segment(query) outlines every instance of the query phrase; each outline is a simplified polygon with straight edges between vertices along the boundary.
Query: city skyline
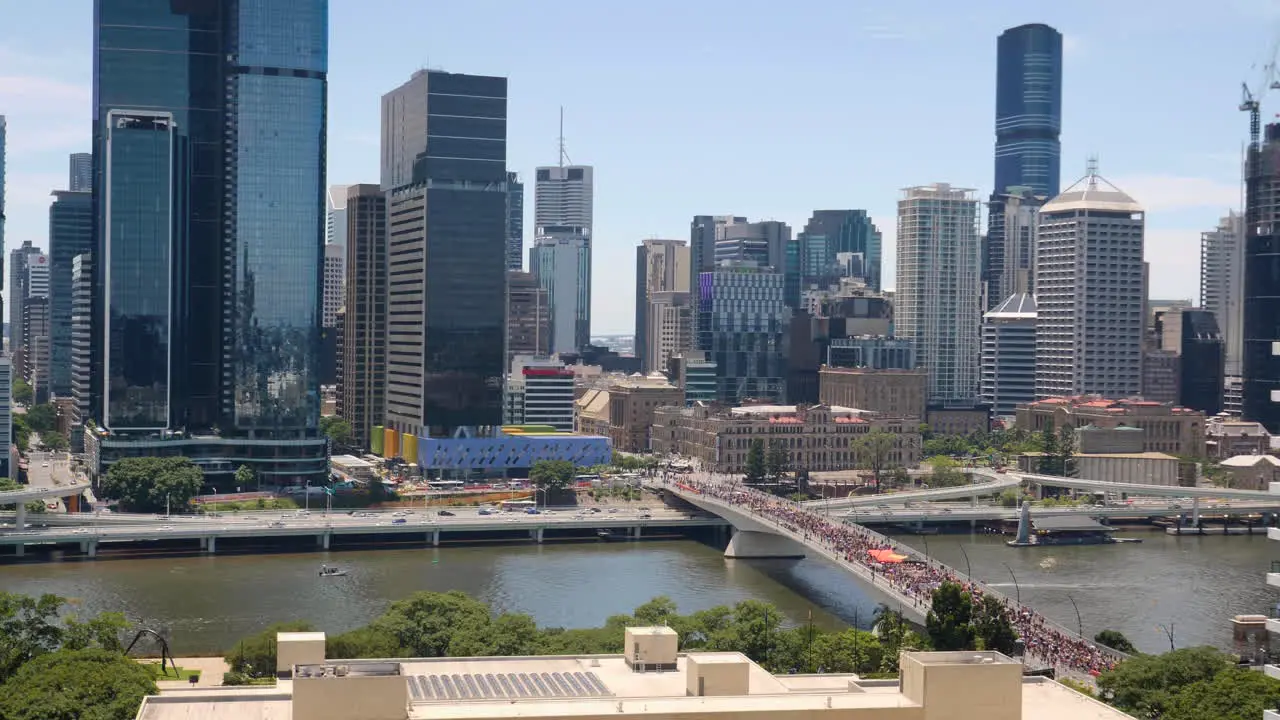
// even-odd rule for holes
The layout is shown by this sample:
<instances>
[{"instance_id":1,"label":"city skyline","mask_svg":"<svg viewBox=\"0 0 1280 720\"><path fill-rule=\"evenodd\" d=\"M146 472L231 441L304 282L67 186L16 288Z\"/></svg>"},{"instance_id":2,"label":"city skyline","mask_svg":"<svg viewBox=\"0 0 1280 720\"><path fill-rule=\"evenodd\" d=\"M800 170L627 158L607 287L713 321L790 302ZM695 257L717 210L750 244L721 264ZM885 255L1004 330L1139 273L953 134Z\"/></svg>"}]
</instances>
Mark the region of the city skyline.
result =
<instances>
[{"instance_id":1,"label":"city skyline","mask_svg":"<svg viewBox=\"0 0 1280 720\"><path fill-rule=\"evenodd\" d=\"M364 13L338 5L333 8L329 183L370 182L377 171L377 98L419 66L438 66L453 72L507 75L512 85L510 169L527 176L556 153L559 104L565 104L567 147L573 159L590 163L601 173L596 202L593 284L603 287L628 283L635 244L648 237L682 237L688 218L697 213L734 213L801 226L813 207L865 207L885 235L885 286L892 287L895 249L894 202L902 187L943 181L989 193L997 35L1021 23L1044 22L1064 34L1063 177L1078 177L1091 153L1101 157L1101 170L1150 210L1148 241L1170 250L1152 256L1152 295L1195 295L1199 235L1239 202L1239 148L1248 120L1236 110L1240 80L1256 81L1249 67L1263 63L1269 34L1262 28L1242 39L1238 28L1247 21L1263 26L1277 15L1261 3L1235 2L1197 18L1195 40L1208 57L1195 61L1154 52L1189 32L1160 17L1143 17L1139 37L1123 39L1117 29L1136 10L1120 8L1121 21L1091 23L1088 8L1038 10L1034 17L1006 2L967 13L964 34L951 31L957 10L905 6L893 11L868 12L816 1L794 17L776 18L749 4L728 21L738 34L850 28L863 40L759 68L754 60L716 58L699 42L669 58L627 58L624 47L652 36L664 9L607 13L586 3L570 3L547 14L521 9L496 14L492 3L434 9L424 44L372 42L374 32L397 38L412 22L389 24L367 19L428 12L390 0L372 3L387 12ZM65 187L67 154L88 147L90 12L57 16L34 6L16 10L23 37L0 37L6 72L0 79L0 110L9 116L9 249L27 239L46 247L48 192ZM481 17L495 45L551 24L600 31L588 52L602 62L577 64L550 54L520 63L511 52L483 53L443 29L477 25ZM795 109L808 89L852 74L858 75L863 88L834 109L850 109L868 98L891 101L853 127L811 116L797 134ZM904 73L916 73L945 57L953 72L970 74L970 81L904 96L891 77L858 72L889 59ZM595 294L592 333L628 332L634 316L633 293ZM716 107L735 118L734 127L669 111L712 82L724 85ZM751 89L799 71L801 81L778 94L776 107L740 112ZM41 47L53 36L68 46L67 57L38 64ZM689 21L713 12L715 7L674 8L670 11ZM933 104L951 108L945 133L938 133ZM759 152L740 152L761 135L772 138ZM1152 120L1177 110L1176 129ZM878 171L851 178L848 171L868 163ZM685 31L662 22L675 45ZM379 49L372 57L359 57L371 44ZM652 78L633 81L646 68ZM716 160L690 164L698 155Z\"/></svg>"}]
</instances>

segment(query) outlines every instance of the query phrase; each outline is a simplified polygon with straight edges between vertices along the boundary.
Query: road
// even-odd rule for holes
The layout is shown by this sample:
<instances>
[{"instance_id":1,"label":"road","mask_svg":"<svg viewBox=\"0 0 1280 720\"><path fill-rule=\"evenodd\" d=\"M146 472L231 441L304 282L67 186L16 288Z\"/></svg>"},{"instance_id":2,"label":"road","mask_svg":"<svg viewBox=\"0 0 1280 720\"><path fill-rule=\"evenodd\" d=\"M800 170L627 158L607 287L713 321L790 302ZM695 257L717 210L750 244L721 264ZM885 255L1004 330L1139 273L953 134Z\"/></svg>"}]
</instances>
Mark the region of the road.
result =
<instances>
[{"instance_id":1,"label":"road","mask_svg":"<svg viewBox=\"0 0 1280 720\"><path fill-rule=\"evenodd\" d=\"M879 506L854 508L842 513L832 510L829 514L843 517L855 523L887 523L929 521L996 520L1018 520L1021 510L988 504L977 506L932 504L910 507L882 502ZM1031 513L1033 517L1076 515L1094 518L1174 517L1192 513L1191 503L1156 501L1128 505L1067 507L1032 506ZM1269 502L1222 502L1202 505L1199 515L1236 515L1268 512L1280 514L1280 499ZM823 508L810 508L816 512ZM887 502L891 496L883 498Z\"/></svg>"}]
</instances>

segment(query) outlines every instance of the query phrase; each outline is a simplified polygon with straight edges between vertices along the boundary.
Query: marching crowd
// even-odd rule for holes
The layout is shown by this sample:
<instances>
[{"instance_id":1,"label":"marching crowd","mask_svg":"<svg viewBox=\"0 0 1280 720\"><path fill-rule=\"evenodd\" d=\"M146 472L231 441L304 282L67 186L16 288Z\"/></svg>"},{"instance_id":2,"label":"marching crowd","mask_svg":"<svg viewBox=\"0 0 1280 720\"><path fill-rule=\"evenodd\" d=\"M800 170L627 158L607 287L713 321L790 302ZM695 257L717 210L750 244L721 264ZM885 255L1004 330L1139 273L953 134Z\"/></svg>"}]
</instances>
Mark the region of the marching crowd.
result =
<instances>
[{"instance_id":1,"label":"marching crowd","mask_svg":"<svg viewBox=\"0 0 1280 720\"><path fill-rule=\"evenodd\" d=\"M909 599L917 608L927 609L931 603L933 590L946 581L959 583L979 601L985 591L979 584L965 581L946 567L927 562L880 563L872 560L872 551L889 550L909 555L886 538L863 527L835 522L823 515L809 511L797 503L747 488L733 480L701 480L683 479L679 484L695 492L748 509L754 514L768 518L808 541L816 541L851 564L871 571L872 582L884 582ZM1083 638L1060 630L1047 623L1043 617L1028 608L1000 597L1028 654L1051 665L1094 675L1114 667L1114 659Z\"/></svg>"}]
</instances>

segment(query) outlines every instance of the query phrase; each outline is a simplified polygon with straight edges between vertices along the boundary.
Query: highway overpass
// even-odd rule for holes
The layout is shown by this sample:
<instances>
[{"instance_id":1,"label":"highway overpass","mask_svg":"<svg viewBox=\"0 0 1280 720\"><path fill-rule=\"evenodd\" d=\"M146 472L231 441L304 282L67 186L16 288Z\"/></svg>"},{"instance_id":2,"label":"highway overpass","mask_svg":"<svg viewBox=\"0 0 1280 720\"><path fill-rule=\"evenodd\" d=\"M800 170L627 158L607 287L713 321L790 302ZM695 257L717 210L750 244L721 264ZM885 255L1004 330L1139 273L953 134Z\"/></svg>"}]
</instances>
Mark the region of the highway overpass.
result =
<instances>
[{"instance_id":1,"label":"highway overpass","mask_svg":"<svg viewBox=\"0 0 1280 720\"><path fill-rule=\"evenodd\" d=\"M808 501L803 504L815 510L839 509L863 506L874 506L888 502L903 503L910 501L928 501L970 498L997 495L1008 489L1016 488L1021 485L1022 480L1013 475L992 473L989 477L975 473L973 483L961 486L902 492L889 494L852 496L827 500Z\"/></svg>"},{"instance_id":2,"label":"highway overpass","mask_svg":"<svg viewBox=\"0 0 1280 720\"><path fill-rule=\"evenodd\" d=\"M847 521L859 524L884 524L950 521L987 521L1000 520L1017 521L1021 515L1019 509L990 505L976 507L962 506L953 507L937 506L910 507L898 506L868 508L855 507L840 515ZM1097 519L1110 518L1140 518L1179 517L1194 513L1196 509L1192 504L1184 505L1174 503L1153 505L1115 505L1111 506L1055 507L1032 506L1032 517L1067 516L1075 515ZM1268 513L1280 515L1280 498L1268 503L1252 502L1200 507L1198 513L1219 516Z\"/></svg>"}]
</instances>

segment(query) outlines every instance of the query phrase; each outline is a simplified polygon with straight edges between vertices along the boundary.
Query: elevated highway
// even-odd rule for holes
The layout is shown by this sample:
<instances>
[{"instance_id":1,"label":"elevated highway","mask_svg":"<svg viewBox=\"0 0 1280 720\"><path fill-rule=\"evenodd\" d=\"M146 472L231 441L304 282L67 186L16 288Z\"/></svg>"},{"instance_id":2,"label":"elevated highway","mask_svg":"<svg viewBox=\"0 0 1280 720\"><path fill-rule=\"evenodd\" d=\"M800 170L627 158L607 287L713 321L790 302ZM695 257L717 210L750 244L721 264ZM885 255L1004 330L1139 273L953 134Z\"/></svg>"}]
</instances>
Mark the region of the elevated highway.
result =
<instances>
[{"instance_id":1,"label":"elevated highway","mask_svg":"<svg viewBox=\"0 0 1280 720\"><path fill-rule=\"evenodd\" d=\"M894 493L885 495L852 496L844 498L808 501L803 504L816 510L837 509L865 506L874 506L888 502L903 503L910 501L931 501L970 498L997 495L1008 489L1019 487L1023 481L1015 475L991 473L990 477L983 474L973 473L975 482L961 486Z\"/></svg>"},{"instance_id":2,"label":"elevated highway","mask_svg":"<svg viewBox=\"0 0 1280 720\"><path fill-rule=\"evenodd\" d=\"M855 507L840 515L847 520L859 524L885 524L944 521L964 521L1019 520L1019 509L987 505L975 507L962 506L954 507L931 506L925 507L896 506L867 508ZM1079 516L1097 519L1112 518L1142 518L1179 517L1195 511L1194 507L1175 504L1066 507L1032 506L1032 517ZM1251 502L1202 507L1199 513L1219 516L1268 513L1273 514L1280 513L1280 498L1268 503Z\"/></svg>"}]
</instances>

